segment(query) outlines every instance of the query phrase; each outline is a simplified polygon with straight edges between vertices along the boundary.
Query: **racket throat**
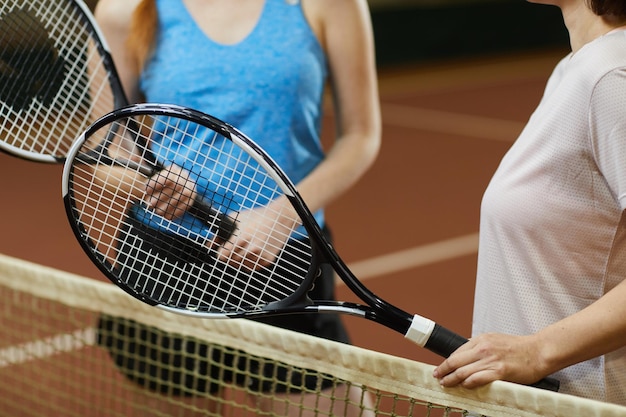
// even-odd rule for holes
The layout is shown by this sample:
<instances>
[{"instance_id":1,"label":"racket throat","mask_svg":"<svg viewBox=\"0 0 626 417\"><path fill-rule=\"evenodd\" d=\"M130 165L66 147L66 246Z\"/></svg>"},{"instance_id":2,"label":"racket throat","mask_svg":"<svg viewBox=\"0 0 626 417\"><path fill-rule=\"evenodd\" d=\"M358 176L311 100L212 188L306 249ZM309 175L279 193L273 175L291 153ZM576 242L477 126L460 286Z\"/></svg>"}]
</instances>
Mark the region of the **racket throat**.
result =
<instances>
[{"instance_id":1,"label":"racket throat","mask_svg":"<svg viewBox=\"0 0 626 417\"><path fill-rule=\"evenodd\" d=\"M285 299L271 302L264 306L259 313L266 315L276 315L291 314L304 313L318 310L314 306L315 303L306 295L295 294Z\"/></svg>"}]
</instances>

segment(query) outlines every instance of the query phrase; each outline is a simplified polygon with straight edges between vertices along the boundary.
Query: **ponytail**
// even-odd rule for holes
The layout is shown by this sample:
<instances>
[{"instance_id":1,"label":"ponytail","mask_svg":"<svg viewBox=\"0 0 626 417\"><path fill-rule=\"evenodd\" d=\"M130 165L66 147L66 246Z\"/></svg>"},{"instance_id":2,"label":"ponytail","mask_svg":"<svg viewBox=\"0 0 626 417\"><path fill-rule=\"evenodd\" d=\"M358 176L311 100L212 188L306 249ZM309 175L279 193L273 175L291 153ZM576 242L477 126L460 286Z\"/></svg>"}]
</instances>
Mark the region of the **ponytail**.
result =
<instances>
[{"instance_id":1,"label":"ponytail","mask_svg":"<svg viewBox=\"0 0 626 417\"><path fill-rule=\"evenodd\" d=\"M134 11L131 19L130 30L126 45L131 56L135 58L135 62L137 74L141 73L153 50L158 28L158 16L155 0L141 0Z\"/></svg>"}]
</instances>

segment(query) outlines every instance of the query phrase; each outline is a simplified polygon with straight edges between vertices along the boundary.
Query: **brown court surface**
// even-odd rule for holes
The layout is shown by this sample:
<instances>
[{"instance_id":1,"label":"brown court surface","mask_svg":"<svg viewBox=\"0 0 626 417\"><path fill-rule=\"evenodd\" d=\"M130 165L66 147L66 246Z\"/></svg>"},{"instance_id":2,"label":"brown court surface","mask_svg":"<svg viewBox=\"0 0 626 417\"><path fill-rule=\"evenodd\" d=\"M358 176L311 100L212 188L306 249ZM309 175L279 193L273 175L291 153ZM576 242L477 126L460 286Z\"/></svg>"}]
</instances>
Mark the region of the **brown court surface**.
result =
<instances>
[{"instance_id":1,"label":"brown court surface","mask_svg":"<svg viewBox=\"0 0 626 417\"><path fill-rule=\"evenodd\" d=\"M374 166L356 186L328 209L328 218L335 235L336 248L342 257L376 294L410 312L424 315L465 336L470 333L480 199L483 192L500 159L510 146L539 100L549 73L564 52L553 51L540 53L388 68L380 70L380 85L384 127L382 150ZM0 153L0 184L2 205L0 211L0 253L101 280L106 280L92 265L75 240L66 219L61 197L61 166L32 163ZM431 363L441 361L438 357L404 340L402 336L372 322L352 317L345 317L355 345ZM338 285L338 299L357 301L344 286ZM329 116L325 125L327 133L331 132L332 120Z\"/></svg>"}]
</instances>

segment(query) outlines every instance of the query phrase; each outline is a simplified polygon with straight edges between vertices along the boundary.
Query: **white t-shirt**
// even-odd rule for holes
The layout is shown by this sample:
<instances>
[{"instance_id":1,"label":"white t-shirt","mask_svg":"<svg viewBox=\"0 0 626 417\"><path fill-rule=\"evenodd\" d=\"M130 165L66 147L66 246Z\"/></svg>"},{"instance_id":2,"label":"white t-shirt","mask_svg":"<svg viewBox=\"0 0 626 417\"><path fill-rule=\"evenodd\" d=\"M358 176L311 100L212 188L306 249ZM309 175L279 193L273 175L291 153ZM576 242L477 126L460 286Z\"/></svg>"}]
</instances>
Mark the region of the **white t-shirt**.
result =
<instances>
[{"instance_id":1,"label":"white t-shirt","mask_svg":"<svg viewBox=\"0 0 626 417\"><path fill-rule=\"evenodd\" d=\"M484 195L481 210L477 282L472 333L498 332L512 334L530 334L586 307L626 278L626 219L623 215L626 204L626 31L616 31L597 39L574 54L568 55L558 64L548 82L542 99L523 132L502 160ZM626 404L626 348L565 369L553 376L561 380L561 392L617 403Z\"/></svg>"}]
</instances>

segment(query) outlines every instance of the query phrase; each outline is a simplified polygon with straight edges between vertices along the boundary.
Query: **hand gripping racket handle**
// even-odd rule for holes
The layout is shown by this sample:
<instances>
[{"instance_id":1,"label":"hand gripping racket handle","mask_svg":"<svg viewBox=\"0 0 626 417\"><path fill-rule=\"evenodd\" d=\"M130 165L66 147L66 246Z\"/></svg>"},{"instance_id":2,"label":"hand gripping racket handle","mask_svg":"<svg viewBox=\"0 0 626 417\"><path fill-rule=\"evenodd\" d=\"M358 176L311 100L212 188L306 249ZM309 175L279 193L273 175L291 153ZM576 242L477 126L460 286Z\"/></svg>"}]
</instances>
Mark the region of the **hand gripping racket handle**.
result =
<instances>
[{"instance_id":1,"label":"hand gripping racket handle","mask_svg":"<svg viewBox=\"0 0 626 417\"><path fill-rule=\"evenodd\" d=\"M415 314L411 327L404 336L421 346L443 357L447 358L460 347L469 341L468 339L430 320ZM549 376L529 385L533 387L558 392L560 385L559 381Z\"/></svg>"},{"instance_id":2,"label":"hand gripping racket handle","mask_svg":"<svg viewBox=\"0 0 626 417\"><path fill-rule=\"evenodd\" d=\"M151 165L144 165L128 160L117 160L109 156L107 148L111 144L108 139L101 143L94 149L88 152L77 154L76 159L79 163L92 164L103 164L111 166L115 165L132 167L147 178L149 178L165 168L152 157L150 159ZM228 240L237 227L235 221L227 215L216 210L209 205L203 202L200 198L196 198L193 203L188 209L189 213L204 223L212 229L217 230L216 236L223 242Z\"/></svg>"},{"instance_id":3,"label":"hand gripping racket handle","mask_svg":"<svg viewBox=\"0 0 626 417\"><path fill-rule=\"evenodd\" d=\"M227 215L216 210L214 208L198 199L196 199L193 204L193 205L188 208L188 213L192 215L217 231L216 235L222 242L226 242L237 228L235 221Z\"/></svg>"}]
</instances>

